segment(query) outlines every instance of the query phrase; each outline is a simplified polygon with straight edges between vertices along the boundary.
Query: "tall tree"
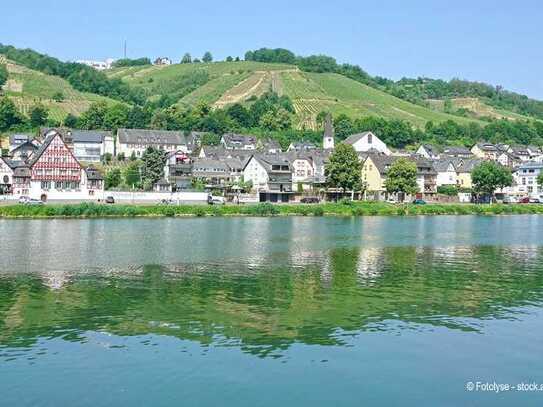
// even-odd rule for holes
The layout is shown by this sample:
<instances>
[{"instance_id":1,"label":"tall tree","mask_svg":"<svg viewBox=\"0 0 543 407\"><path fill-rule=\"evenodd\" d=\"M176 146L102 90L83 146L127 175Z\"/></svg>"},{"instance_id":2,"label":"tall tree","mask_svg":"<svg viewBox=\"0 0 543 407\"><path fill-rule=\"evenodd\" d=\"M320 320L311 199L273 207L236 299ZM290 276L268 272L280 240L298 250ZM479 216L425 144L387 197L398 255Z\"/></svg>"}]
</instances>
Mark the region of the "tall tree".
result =
<instances>
[{"instance_id":1,"label":"tall tree","mask_svg":"<svg viewBox=\"0 0 543 407\"><path fill-rule=\"evenodd\" d=\"M2 97L4 98L0 98L0 131L9 129L12 127L23 123L24 120L23 117L17 109L13 101L6 97Z\"/></svg>"},{"instance_id":2,"label":"tall tree","mask_svg":"<svg viewBox=\"0 0 543 407\"><path fill-rule=\"evenodd\" d=\"M399 158L391 165L387 172L385 183L385 187L388 193L401 193L403 198L403 194L407 194L414 195L418 190L416 177L417 171L416 163L413 162L404 158Z\"/></svg>"},{"instance_id":3,"label":"tall tree","mask_svg":"<svg viewBox=\"0 0 543 407\"><path fill-rule=\"evenodd\" d=\"M190 63L192 62L192 58L190 52L189 54L188 52L184 54L181 60L181 63L184 64Z\"/></svg>"},{"instance_id":4,"label":"tall tree","mask_svg":"<svg viewBox=\"0 0 543 407\"><path fill-rule=\"evenodd\" d=\"M513 180L511 172L508 168L504 167L497 163L490 161L485 161L474 168L471 175L474 193L490 196L493 200L496 189L500 188L504 188L512 185Z\"/></svg>"},{"instance_id":5,"label":"tall tree","mask_svg":"<svg viewBox=\"0 0 543 407\"><path fill-rule=\"evenodd\" d=\"M47 121L48 113L48 109L44 106L40 104L38 104L31 109L29 114L30 118L30 123L32 127L36 127L43 126Z\"/></svg>"},{"instance_id":6,"label":"tall tree","mask_svg":"<svg viewBox=\"0 0 543 407\"><path fill-rule=\"evenodd\" d=\"M208 51L203 55L202 60L205 63L209 63L213 61L213 58L211 52Z\"/></svg>"},{"instance_id":7,"label":"tall tree","mask_svg":"<svg viewBox=\"0 0 543 407\"><path fill-rule=\"evenodd\" d=\"M142 156L142 180L143 186L145 190L150 190L156 182L160 180L164 175L164 167L166 159L163 151L156 149L152 147L149 147Z\"/></svg>"},{"instance_id":8,"label":"tall tree","mask_svg":"<svg viewBox=\"0 0 543 407\"><path fill-rule=\"evenodd\" d=\"M362 184L361 175L362 165L357 154L352 145L341 143L336 148L330 156L329 161L325 168L325 172L327 179L328 187L335 188L342 190L344 192L349 190L353 192L362 188Z\"/></svg>"}]
</instances>

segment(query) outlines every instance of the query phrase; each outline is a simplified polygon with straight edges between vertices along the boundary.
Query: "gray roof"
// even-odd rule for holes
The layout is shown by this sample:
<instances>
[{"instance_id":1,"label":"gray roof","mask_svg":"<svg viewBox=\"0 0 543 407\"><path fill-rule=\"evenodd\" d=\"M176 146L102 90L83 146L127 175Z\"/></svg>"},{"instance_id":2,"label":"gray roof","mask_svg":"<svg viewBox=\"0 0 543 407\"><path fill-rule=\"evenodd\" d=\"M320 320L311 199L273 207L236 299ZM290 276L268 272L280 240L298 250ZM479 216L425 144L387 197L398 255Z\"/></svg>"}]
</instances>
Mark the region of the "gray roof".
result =
<instances>
[{"instance_id":1,"label":"gray roof","mask_svg":"<svg viewBox=\"0 0 543 407\"><path fill-rule=\"evenodd\" d=\"M111 132L106 131L86 130L72 130L72 137L73 143L103 143L106 136L111 136Z\"/></svg>"},{"instance_id":2,"label":"gray roof","mask_svg":"<svg viewBox=\"0 0 543 407\"><path fill-rule=\"evenodd\" d=\"M473 169L475 167L484 161L480 159L457 159L454 163L457 172L466 172L470 173Z\"/></svg>"},{"instance_id":3,"label":"gray roof","mask_svg":"<svg viewBox=\"0 0 543 407\"><path fill-rule=\"evenodd\" d=\"M446 154L453 155L460 154L464 155L468 155L472 154L470 150L468 148L460 146L448 146L443 149L443 152Z\"/></svg>"},{"instance_id":4,"label":"gray roof","mask_svg":"<svg viewBox=\"0 0 543 407\"><path fill-rule=\"evenodd\" d=\"M249 145L255 145L256 147L257 140L256 136L250 135L245 135L233 133L227 133L222 136L225 143L228 147L233 147Z\"/></svg>"},{"instance_id":5,"label":"gray roof","mask_svg":"<svg viewBox=\"0 0 543 407\"><path fill-rule=\"evenodd\" d=\"M136 129L118 129L117 135L119 142L126 144L162 145L186 145L186 138L183 132L177 131L156 130Z\"/></svg>"},{"instance_id":6,"label":"gray roof","mask_svg":"<svg viewBox=\"0 0 543 407\"><path fill-rule=\"evenodd\" d=\"M483 142L485 143L477 143L476 145L483 151L498 151L498 150L497 146L491 143Z\"/></svg>"},{"instance_id":7,"label":"gray roof","mask_svg":"<svg viewBox=\"0 0 543 407\"><path fill-rule=\"evenodd\" d=\"M9 136L9 141L10 145L15 145L22 144L31 140L33 138L29 135L25 134L14 134Z\"/></svg>"},{"instance_id":8,"label":"gray roof","mask_svg":"<svg viewBox=\"0 0 543 407\"><path fill-rule=\"evenodd\" d=\"M93 167L89 167L84 171L86 171L86 175L88 180L102 180L104 179L100 172L95 168Z\"/></svg>"},{"instance_id":9,"label":"gray roof","mask_svg":"<svg viewBox=\"0 0 543 407\"><path fill-rule=\"evenodd\" d=\"M370 153L365 155L366 158L370 158L381 174L386 174L390 166L397 160L402 159L406 159L413 162L417 165L417 172L425 174L436 174L432 161L427 160L418 156L405 157L399 156L388 156L384 154L380 153Z\"/></svg>"},{"instance_id":10,"label":"gray roof","mask_svg":"<svg viewBox=\"0 0 543 407\"><path fill-rule=\"evenodd\" d=\"M447 171L450 164L452 164L455 169L454 160L452 159L437 159L439 160L435 160L432 162L434 169L438 172L443 172Z\"/></svg>"},{"instance_id":11,"label":"gray roof","mask_svg":"<svg viewBox=\"0 0 543 407\"><path fill-rule=\"evenodd\" d=\"M440 148L437 146L430 144L422 144L421 147L423 147L428 153L432 155L436 155L440 152Z\"/></svg>"},{"instance_id":12,"label":"gray roof","mask_svg":"<svg viewBox=\"0 0 543 407\"><path fill-rule=\"evenodd\" d=\"M225 173L229 171L227 164L221 160L209 158L196 158L193 163L193 172L214 173Z\"/></svg>"},{"instance_id":13,"label":"gray roof","mask_svg":"<svg viewBox=\"0 0 543 407\"><path fill-rule=\"evenodd\" d=\"M256 154L251 156L256 160L263 166L268 173L274 173L279 172L286 173L286 172L290 173L291 169L290 164L290 156L284 153L280 153L278 154ZM279 170L273 169L273 166L278 166L288 166L288 170ZM246 162L246 166L247 164L250 160Z\"/></svg>"},{"instance_id":14,"label":"gray roof","mask_svg":"<svg viewBox=\"0 0 543 407\"><path fill-rule=\"evenodd\" d=\"M344 140L344 143L349 144L354 144L364 137L370 133L372 133L370 131L366 131L366 132L359 133L351 135Z\"/></svg>"}]
</instances>

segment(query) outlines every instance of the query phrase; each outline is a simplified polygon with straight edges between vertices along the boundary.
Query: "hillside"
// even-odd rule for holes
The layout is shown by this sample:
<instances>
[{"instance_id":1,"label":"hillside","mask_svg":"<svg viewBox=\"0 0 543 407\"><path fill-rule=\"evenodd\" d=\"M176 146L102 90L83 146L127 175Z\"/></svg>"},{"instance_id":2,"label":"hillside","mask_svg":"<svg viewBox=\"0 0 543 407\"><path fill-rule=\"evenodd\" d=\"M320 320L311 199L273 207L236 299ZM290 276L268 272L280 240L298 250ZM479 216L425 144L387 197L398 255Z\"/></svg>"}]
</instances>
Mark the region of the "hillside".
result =
<instances>
[{"instance_id":1,"label":"hillside","mask_svg":"<svg viewBox=\"0 0 543 407\"><path fill-rule=\"evenodd\" d=\"M57 76L49 75L15 64L0 55L0 63L5 63L9 73L9 78L3 89L4 93L14 101L23 114L27 114L30 109L39 102L49 109L49 117L60 122L70 113L77 116L88 109L91 103L98 101L105 101L112 104L113 100L105 97L90 93L80 92L76 90L65 80ZM57 101L52 98L59 92L60 92L65 100Z\"/></svg>"},{"instance_id":2,"label":"hillside","mask_svg":"<svg viewBox=\"0 0 543 407\"><path fill-rule=\"evenodd\" d=\"M459 97L450 99L453 109L465 109L475 117L483 118L483 117L496 119L519 120L527 120L531 118L517 113L502 109L495 108L487 103L481 98L473 97ZM428 99L427 101L433 109L443 112L445 109L445 100L433 99Z\"/></svg>"},{"instance_id":3,"label":"hillside","mask_svg":"<svg viewBox=\"0 0 543 407\"><path fill-rule=\"evenodd\" d=\"M292 100L296 110L296 124L298 128L316 128L316 115L322 111L330 111L335 115L344 113L352 117L367 115L375 115L391 119L403 119L418 127L423 127L427 121L442 122L450 119L460 123L466 123L477 120L456 116L410 103L341 75L332 73L309 73L300 71L295 65L243 61L239 62L220 62L208 64L182 64L163 66L119 68L109 72L108 77L120 79L133 86L143 88L151 101L163 95L180 90L178 104L191 107L202 101L217 107L223 107L236 102L245 102L252 96L259 96L267 90L272 89L279 94L288 95ZM199 79L206 74L205 81L199 86L184 93L179 88L178 84L191 77Z\"/></svg>"}]
</instances>

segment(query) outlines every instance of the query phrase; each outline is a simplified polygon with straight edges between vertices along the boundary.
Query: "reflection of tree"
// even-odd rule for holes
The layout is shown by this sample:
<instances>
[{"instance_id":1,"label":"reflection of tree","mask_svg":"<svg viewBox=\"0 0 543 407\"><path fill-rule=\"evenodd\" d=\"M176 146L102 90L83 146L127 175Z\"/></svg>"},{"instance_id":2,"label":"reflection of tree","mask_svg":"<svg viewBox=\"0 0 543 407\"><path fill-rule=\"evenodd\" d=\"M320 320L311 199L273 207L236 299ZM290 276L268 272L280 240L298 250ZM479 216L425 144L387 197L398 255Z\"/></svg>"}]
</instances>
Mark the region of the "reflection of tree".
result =
<instances>
[{"instance_id":1,"label":"reflection of tree","mask_svg":"<svg viewBox=\"0 0 543 407\"><path fill-rule=\"evenodd\" d=\"M509 248L483 246L453 248L449 250L407 247L389 247L376 250L348 248L337 248L328 253L329 278L324 279L321 266L315 265L294 268L282 266L255 269L239 264L222 265L212 264L177 265L170 267L150 265L136 271L79 275L68 280L60 288L47 287L47 282L31 274L0 278L0 346L29 346L39 337L60 337L79 342L86 331L102 330L122 336L155 333L211 344L240 347L243 351L261 356L274 356L295 342L326 345L343 344L342 335L372 329L399 329L388 320L444 326L454 329L473 330L481 328L469 323L469 318L494 318L511 317L513 308L543 301L542 253L538 249L522 248L531 255L521 264Z\"/></svg>"}]
</instances>

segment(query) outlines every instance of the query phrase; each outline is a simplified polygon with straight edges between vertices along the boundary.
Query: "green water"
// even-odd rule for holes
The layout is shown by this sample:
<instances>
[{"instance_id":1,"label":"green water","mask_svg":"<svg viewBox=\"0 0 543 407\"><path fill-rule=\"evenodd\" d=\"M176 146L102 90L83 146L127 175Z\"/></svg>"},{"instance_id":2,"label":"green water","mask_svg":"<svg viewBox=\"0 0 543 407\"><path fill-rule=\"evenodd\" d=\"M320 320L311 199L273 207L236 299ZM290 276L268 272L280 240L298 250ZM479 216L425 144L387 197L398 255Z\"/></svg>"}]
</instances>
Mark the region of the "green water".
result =
<instances>
[{"instance_id":1,"label":"green water","mask_svg":"<svg viewBox=\"0 0 543 407\"><path fill-rule=\"evenodd\" d=\"M374 405L460 406L467 405L543 405L543 391L466 391L466 382L543 383L543 217L534 215L497 217L329 218L139 219L117 220L0 220L0 406L351 406Z\"/></svg>"}]
</instances>

